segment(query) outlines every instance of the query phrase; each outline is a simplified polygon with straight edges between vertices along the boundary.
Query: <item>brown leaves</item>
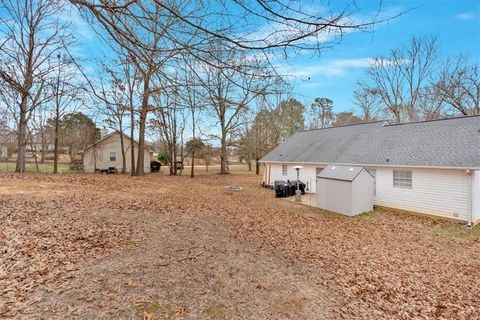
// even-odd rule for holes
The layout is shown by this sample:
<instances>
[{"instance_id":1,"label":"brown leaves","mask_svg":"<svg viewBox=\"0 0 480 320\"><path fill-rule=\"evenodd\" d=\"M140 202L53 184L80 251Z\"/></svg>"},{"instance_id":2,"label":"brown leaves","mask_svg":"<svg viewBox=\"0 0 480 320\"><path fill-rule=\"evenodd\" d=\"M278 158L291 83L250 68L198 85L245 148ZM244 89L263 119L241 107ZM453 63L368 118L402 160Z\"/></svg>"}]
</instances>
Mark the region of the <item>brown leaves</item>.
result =
<instances>
[{"instance_id":1,"label":"brown leaves","mask_svg":"<svg viewBox=\"0 0 480 320\"><path fill-rule=\"evenodd\" d=\"M201 318L207 314L281 318L311 318L319 304L325 311L322 317L335 319L416 318L475 319L480 307L480 246L473 240L458 241L433 235L451 229L452 225L390 211L376 212L365 218L349 219L274 198L270 191L259 188L257 177L245 175L182 177L151 175L144 178L131 178L122 176L72 175L61 176L39 175L4 175L0 180L0 317L22 317L26 311L48 318L36 305L49 306L53 315L79 316L93 307L120 318L136 317L145 319ZM243 192L225 192L224 185L239 185Z\"/></svg>"},{"instance_id":2,"label":"brown leaves","mask_svg":"<svg viewBox=\"0 0 480 320\"><path fill-rule=\"evenodd\" d=\"M73 277L78 269L78 262L114 246L127 239L130 233L129 227L113 220L103 220L102 214L95 214L96 208L94 203L83 203L88 196L84 194L81 196L67 193L51 194L36 193L33 188L31 193L1 196L4 204L0 209L0 218L2 222L0 246L0 288L5 288L0 294L0 301L5 301L5 304L0 304L0 315L13 316L19 311L23 310L28 303L31 293L50 284L61 282ZM25 178L35 180L38 176L25 176Z\"/></svg>"}]
</instances>

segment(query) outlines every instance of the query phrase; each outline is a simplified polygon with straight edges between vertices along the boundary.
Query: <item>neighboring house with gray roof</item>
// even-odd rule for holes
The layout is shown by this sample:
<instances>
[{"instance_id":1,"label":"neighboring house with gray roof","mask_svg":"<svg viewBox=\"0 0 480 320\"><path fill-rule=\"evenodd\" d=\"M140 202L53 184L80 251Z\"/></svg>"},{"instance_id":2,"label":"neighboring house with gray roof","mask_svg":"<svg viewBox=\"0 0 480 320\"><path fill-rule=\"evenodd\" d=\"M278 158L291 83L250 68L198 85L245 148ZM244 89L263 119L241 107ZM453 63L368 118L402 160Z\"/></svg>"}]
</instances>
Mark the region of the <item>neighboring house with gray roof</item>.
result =
<instances>
[{"instance_id":1,"label":"neighboring house with gray roof","mask_svg":"<svg viewBox=\"0 0 480 320\"><path fill-rule=\"evenodd\" d=\"M356 167L365 167L376 177L374 204L441 216L471 222L480 222L480 115L457 118L390 125L387 121L383 121L297 132L260 160L265 166L263 182L270 185L276 180L296 180L296 171L291 167L299 164L305 166L300 171L300 179L307 184L308 192L316 193L316 176L326 167L332 164Z\"/></svg>"}]
</instances>

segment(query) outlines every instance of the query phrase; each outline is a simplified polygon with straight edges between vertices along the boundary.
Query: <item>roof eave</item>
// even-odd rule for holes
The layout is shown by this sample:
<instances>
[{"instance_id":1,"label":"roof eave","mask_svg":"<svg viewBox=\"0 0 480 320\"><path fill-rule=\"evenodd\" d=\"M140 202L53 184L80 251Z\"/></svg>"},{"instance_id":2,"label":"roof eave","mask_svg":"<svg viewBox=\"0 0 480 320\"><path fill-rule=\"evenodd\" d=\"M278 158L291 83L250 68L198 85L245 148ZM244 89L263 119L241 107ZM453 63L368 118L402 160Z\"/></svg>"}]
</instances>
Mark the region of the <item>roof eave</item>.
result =
<instances>
[{"instance_id":1,"label":"roof eave","mask_svg":"<svg viewBox=\"0 0 480 320\"><path fill-rule=\"evenodd\" d=\"M283 161L261 160L258 162L266 164L268 163L277 164L291 164L314 165L326 165L324 166L333 165L351 166L374 167L391 167L389 168L396 167L414 168L435 169L446 169L469 170L480 170L480 167L456 166L438 166L416 165L388 164L372 164L350 163L326 163L314 162L292 161Z\"/></svg>"}]
</instances>

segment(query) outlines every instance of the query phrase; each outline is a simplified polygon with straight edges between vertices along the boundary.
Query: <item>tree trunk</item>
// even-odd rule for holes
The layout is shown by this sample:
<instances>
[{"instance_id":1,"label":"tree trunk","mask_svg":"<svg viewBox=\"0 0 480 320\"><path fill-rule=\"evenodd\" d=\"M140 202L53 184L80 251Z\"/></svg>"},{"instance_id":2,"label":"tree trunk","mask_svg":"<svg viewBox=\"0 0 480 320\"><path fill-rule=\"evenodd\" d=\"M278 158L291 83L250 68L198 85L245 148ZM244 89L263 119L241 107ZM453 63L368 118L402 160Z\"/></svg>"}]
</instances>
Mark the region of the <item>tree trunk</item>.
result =
<instances>
[{"instance_id":1,"label":"tree trunk","mask_svg":"<svg viewBox=\"0 0 480 320\"><path fill-rule=\"evenodd\" d=\"M54 174L58 173L58 154L59 134L59 122L58 111L55 120L55 126L54 131L55 129L54 136L54 165L53 172Z\"/></svg>"},{"instance_id":2,"label":"tree trunk","mask_svg":"<svg viewBox=\"0 0 480 320\"><path fill-rule=\"evenodd\" d=\"M48 148L47 146L46 139L45 135L43 122L41 121L40 129L41 131L41 138L42 144L41 157L40 162L43 164L45 162L46 154L46 149Z\"/></svg>"},{"instance_id":3,"label":"tree trunk","mask_svg":"<svg viewBox=\"0 0 480 320\"><path fill-rule=\"evenodd\" d=\"M146 118L146 114L147 113L142 110L139 120L139 132L138 149L137 160L136 175L139 176L144 176L144 156L145 136Z\"/></svg>"},{"instance_id":4,"label":"tree trunk","mask_svg":"<svg viewBox=\"0 0 480 320\"><path fill-rule=\"evenodd\" d=\"M171 145L170 143L169 150L169 173L170 175L174 175L174 161L173 150Z\"/></svg>"},{"instance_id":5,"label":"tree trunk","mask_svg":"<svg viewBox=\"0 0 480 320\"><path fill-rule=\"evenodd\" d=\"M130 127L131 125L130 134L130 148L131 166L131 176L135 176L136 175L135 164L135 152L134 147L135 143L134 138L134 116L133 105L131 108L131 113L130 118L131 116L131 120Z\"/></svg>"},{"instance_id":6,"label":"tree trunk","mask_svg":"<svg viewBox=\"0 0 480 320\"><path fill-rule=\"evenodd\" d=\"M223 174L227 174L228 172L227 163L226 165L227 159L227 149L226 132L222 123L221 142L221 149L220 158L221 162L220 166L220 173Z\"/></svg>"},{"instance_id":7,"label":"tree trunk","mask_svg":"<svg viewBox=\"0 0 480 320\"><path fill-rule=\"evenodd\" d=\"M397 124L401 123L401 115L400 111L396 111L395 113L396 121Z\"/></svg>"},{"instance_id":8,"label":"tree trunk","mask_svg":"<svg viewBox=\"0 0 480 320\"><path fill-rule=\"evenodd\" d=\"M34 156L36 172L38 172L36 173L40 172L39 164L38 162L37 155L36 150L37 152L36 148L34 148L32 140L30 140L30 146Z\"/></svg>"},{"instance_id":9,"label":"tree trunk","mask_svg":"<svg viewBox=\"0 0 480 320\"><path fill-rule=\"evenodd\" d=\"M26 112L23 110L26 110L27 97L23 96L22 98L20 115L18 129L18 136L17 155L16 172L21 173L25 173L25 161L27 140L26 137L26 125L27 127Z\"/></svg>"},{"instance_id":10,"label":"tree trunk","mask_svg":"<svg viewBox=\"0 0 480 320\"><path fill-rule=\"evenodd\" d=\"M256 175L259 175L260 171L260 166L259 159L260 158L256 157Z\"/></svg>"},{"instance_id":11,"label":"tree trunk","mask_svg":"<svg viewBox=\"0 0 480 320\"><path fill-rule=\"evenodd\" d=\"M194 165L195 155L195 151L192 151L192 156L191 154L192 159L191 164L191 170L190 177L193 178L194 178Z\"/></svg>"},{"instance_id":12,"label":"tree trunk","mask_svg":"<svg viewBox=\"0 0 480 320\"><path fill-rule=\"evenodd\" d=\"M93 152L94 168L94 173L96 173L97 167L97 160L96 162L97 158L96 147L96 142L94 142L93 148Z\"/></svg>"},{"instance_id":13,"label":"tree trunk","mask_svg":"<svg viewBox=\"0 0 480 320\"><path fill-rule=\"evenodd\" d=\"M123 130L121 125L120 128L120 139L121 145L122 163L122 174L125 174L126 172L126 156L124 143Z\"/></svg>"},{"instance_id":14,"label":"tree trunk","mask_svg":"<svg viewBox=\"0 0 480 320\"><path fill-rule=\"evenodd\" d=\"M177 175L177 147L176 134L174 134L173 141L173 159L173 169L174 175Z\"/></svg>"}]
</instances>

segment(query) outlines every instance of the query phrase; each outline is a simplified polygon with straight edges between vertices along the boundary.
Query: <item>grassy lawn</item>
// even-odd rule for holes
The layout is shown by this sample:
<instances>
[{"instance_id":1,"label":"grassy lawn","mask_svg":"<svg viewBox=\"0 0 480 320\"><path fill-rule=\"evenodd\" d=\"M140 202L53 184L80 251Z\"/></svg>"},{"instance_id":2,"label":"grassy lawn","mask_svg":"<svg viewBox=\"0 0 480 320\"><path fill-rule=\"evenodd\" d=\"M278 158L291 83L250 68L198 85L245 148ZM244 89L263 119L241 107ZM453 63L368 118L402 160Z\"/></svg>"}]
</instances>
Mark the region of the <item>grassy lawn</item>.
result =
<instances>
[{"instance_id":1,"label":"grassy lawn","mask_svg":"<svg viewBox=\"0 0 480 320\"><path fill-rule=\"evenodd\" d=\"M53 163L49 162L41 163L38 164L38 171L35 163L28 162L26 165L26 172L30 172L33 173L37 172L44 173L53 173ZM15 172L16 164L15 162L0 162L0 172ZM58 163L58 169L59 173L67 173L71 172L70 168L70 164L62 163Z\"/></svg>"},{"instance_id":2,"label":"grassy lawn","mask_svg":"<svg viewBox=\"0 0 480 320\"><path fill-rule=\"evenodd\" d=\"M212 167L208 174L202 172L194 179L185 176L170 177L165 172L144 177L129 177L122 175L0 175L0 318L95 319L476 319L480 311L480 257L479 228L468 229L463 225L385 208L354 218L348 218L274 197L273 191L259 187L260 178L241 167L233 167L231 175L218 175L218 168ZM241 186L243 190L235 193L224 188L231 185Z\"/></svg>"}]
</instances>

